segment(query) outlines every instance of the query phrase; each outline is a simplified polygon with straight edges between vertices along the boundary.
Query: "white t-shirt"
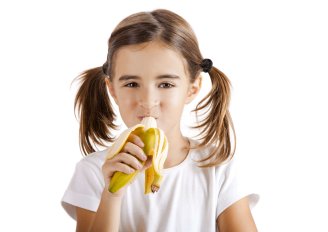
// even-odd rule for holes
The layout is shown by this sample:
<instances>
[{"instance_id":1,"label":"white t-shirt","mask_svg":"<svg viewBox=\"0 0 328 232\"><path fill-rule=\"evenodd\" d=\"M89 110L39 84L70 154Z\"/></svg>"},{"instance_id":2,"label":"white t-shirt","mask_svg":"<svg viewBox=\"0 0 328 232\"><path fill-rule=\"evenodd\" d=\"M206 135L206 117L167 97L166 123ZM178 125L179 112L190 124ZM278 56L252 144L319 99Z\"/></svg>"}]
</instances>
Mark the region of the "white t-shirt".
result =
<instances>
[{"instance_id":1,"label":"white t-shirt","mask_svg":"<svg viewBox=\"0 0 328 232\"><path fill-rule=\"evenodd\" d=\"M185 160L177 166L163 170L164 176L161 187L157 193L144 195L144 172L138 174L134 181L128 187L122 201L120 231L125 232L129 231L160 232L184 231L193 232L205 231L210 232L216 232L216 219L224 210L235 202L248 195L251 209L258 202L259 196L250 191L250 189L246 182L239 179L244 176L239 174L234 157L231 161L218 167L202 168L197 167L198 163L193 160L198 160L202 157L208 157L208 150L199 151L201 150L190 149L189 153ZM107 150L93 153L82 159L76 166L76 170L66 191L62 199L62 205L69 215L75 219L76 218L74 205L93 211L97 211L104 186L104 182L101 170L102 165L107 154ZM190 140L192 145L196 141Z\"/></svg>"}]
</instances>

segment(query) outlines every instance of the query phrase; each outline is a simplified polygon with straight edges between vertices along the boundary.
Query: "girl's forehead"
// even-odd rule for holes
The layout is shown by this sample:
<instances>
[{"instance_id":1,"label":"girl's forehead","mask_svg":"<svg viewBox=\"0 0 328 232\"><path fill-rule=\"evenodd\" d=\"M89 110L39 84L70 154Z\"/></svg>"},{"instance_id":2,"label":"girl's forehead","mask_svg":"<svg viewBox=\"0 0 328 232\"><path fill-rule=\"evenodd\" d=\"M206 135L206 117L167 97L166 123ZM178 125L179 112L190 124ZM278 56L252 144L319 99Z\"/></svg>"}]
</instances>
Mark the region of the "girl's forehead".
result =
<instances>
[{"instance_id":1,"label":"girl's forehead","mask_svg":"<svg viewBox=\"0 0 328 232\"><path fill-rule=\"evenodd\" d=\"M187 63L183 57L180 53L159 42L150 42L141 44L125 46L119 49L116 53L114 63L114 72L115 78L124 75L149 76L156 76L168 74L173 75L179 76L183 79L188 77L187 67Z\"/></svg>"}]
</instances>

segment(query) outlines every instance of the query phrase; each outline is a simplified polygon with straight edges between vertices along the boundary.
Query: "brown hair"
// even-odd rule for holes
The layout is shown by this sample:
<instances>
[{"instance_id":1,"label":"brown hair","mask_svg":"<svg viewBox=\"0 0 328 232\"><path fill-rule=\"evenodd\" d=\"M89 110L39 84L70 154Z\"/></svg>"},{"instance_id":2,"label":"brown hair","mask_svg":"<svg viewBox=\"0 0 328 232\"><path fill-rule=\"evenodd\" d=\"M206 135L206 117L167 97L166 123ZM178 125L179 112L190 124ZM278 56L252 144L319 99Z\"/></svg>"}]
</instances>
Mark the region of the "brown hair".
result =
<instances>
[{"instance_id":1,"label":"brown hair","mask_svg":"<svg viewBox=\"0 0 328 232\"><path fill-rule=\"evenodd\" d=\"M110 131L117 128L114 122L116 116L112 108L110 100L105 82L105 78L113 76L114 56L119 49L124 46L129 45L139 44L156 40L162 42L182 55L186 61L191 83L193 83L199 75L202 70L201 64L203 59L199 48L197 39L191 27L182 17L168 10L159 9L151 12L142 12L131 15L121 21L111 34L108 43L108 52L107 59L103 66L84 71L78 78L82 82L75 99L74 108L78 110L80 117L80 146L84 154L88 154L95 151L95 145L100 145L104 146L106 142L112 142L114 139ZM209 72L212 84L212 89L204 99L199 102L194 111L196 114L202 110L205 111L205 116L195 128L200 129L201 142L197 148L207 147L214 145L208 157L198 162L209 161L201 167L207 167L219 165L233 155L235 151L235 141L233 149L230 134L231 128L235 139L235 133L232 120L228 109L230 98L230 83L225 74L213 66Z\"/></svg>"}]
</instances>

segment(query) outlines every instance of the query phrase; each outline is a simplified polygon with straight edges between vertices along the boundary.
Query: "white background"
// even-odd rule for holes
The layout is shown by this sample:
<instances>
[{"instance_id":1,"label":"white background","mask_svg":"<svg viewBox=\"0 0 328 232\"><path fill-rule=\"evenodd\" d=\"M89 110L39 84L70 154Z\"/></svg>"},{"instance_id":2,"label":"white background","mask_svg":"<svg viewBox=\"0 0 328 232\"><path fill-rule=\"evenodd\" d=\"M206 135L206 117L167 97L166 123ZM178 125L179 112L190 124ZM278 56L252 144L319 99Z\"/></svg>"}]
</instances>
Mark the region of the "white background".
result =
<instances>
[{"instance_id":1,"label":"white background","mask_svg":"<svg viewBox=\"0 0 328 232\"><path fill-rule=\"evenodd\" d=\"M231 110L237 132L237 153L261 197L260 201L253 212L259 231L273 232L280 231L328 231L327 219L328 197L327 178L328 174L327 163L328 114L327 110L328 46L328 9L323 1L316 0L306 1L277 0L273 1L255 0L196 1L115 1L114 5L106 1L21 1L0 2L0 101L1 105L0 122L0 187L0 231L74 231L75 223L61 208L60 201L72 175L76 164L82 157L78 143L78 122L74 116L73 105L76 87L70 83L83 70L102 65L106 59L108 37L118 22L131 13L159 8L167 8L180 14L192 25L198 37L203 56L211 58L216 66L224 72L233 82ZM209 90L209 83L205 83L202 96Z\"/></svg>"}]
</instances>

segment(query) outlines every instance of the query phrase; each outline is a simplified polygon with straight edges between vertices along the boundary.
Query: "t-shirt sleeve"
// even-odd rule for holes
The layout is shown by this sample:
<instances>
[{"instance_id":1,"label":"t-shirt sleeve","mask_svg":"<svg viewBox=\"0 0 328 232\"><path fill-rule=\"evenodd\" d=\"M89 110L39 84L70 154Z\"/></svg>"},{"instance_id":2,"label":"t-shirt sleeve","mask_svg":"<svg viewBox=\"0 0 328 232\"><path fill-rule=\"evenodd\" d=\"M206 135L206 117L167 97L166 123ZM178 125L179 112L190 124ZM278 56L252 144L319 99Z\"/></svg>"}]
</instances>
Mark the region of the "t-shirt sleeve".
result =
<instances>
[{"instance_id":1,"label":"t-shirt sleeve","mask_svg":"<svg viewBox=\"0 0 328 232\"><path fill-rule=\"evenodd\" d=\"M249 204L251 209L256 205L259 200L259 195L254 190L253 184L250 180L247 174L241 168L240 164L236 161L235 157L227 163L216 169L216 176L218 184L219 189L218 190L218 198L216 212L216 218L227 208L239 200L247 196L249 200Z\"/></svg>"},{"instance_id":2,"label":"t-shirt sleeve","mask_svg":"<svg viewBox=\"0 0 328 232\"><path fill-rule=\"evenodd\" d=\"M84 161L86 160L81 160L76 166L75 171L67 189L64 194L62 198L61 203L63 207L70 216L74 219L76 218L75 206L96 212L98 208L100 201L102 191L104 187L104 183L103 178L100 171L95 170L98 169L91 164Z\"/></svg>"}]
</instances>

